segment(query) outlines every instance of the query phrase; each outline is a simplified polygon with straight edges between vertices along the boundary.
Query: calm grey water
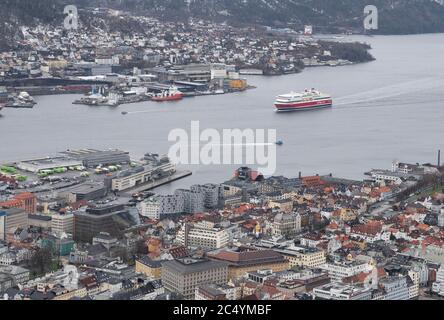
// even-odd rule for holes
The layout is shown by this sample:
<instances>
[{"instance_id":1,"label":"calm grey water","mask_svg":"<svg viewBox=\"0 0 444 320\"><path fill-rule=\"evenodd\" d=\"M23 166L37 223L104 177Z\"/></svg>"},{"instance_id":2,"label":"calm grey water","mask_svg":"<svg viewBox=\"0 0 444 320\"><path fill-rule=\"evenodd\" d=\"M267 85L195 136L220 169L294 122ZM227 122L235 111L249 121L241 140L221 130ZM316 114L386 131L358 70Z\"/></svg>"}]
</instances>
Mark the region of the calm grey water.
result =
<instances>
[{"instance_id":1,"label":"calm grey water","mask_svg":"<svg viewBox=\"0 0 444 320\"><path fill-rule=\"evenodd\" d=\"M327 67L306 69L302 74L274 77L249 77L249 82L258 88L237 94L186 99L177 103L159 104L152 102L123 106L116 108L71 105L76 95L37 97L38 105L32 110L3 110L0 119L0 160L17 160L41 155L46 156L71 148L121 148L140 158L146 152L167 153L170 146L168 135L172 128L189 129L191 120L200 120L201 128L254 128L277 129L278 138L284 140L284 146L278 148L278 160L277 174L296 176L300 170L306 175L332 173L336 176L361 179L363 172L371 168L389 168L394 159L413 162L435 162L438 148L444 149L444 132L443 128L444 110L444 33L435 35L356 37L352 38L370 43L377 61L360 65L332 68ZM334 96L336 106L332 109L295 113L278 114L273 111L273 102L276 95L294 90L302 90L313 86ZM237 166L200 166L182 167L193 170L194 176L161 189L167 191L197 183L225 181ZM122 116L121 111L129 111L128 115Z\"/></svg>"}]
</instances>

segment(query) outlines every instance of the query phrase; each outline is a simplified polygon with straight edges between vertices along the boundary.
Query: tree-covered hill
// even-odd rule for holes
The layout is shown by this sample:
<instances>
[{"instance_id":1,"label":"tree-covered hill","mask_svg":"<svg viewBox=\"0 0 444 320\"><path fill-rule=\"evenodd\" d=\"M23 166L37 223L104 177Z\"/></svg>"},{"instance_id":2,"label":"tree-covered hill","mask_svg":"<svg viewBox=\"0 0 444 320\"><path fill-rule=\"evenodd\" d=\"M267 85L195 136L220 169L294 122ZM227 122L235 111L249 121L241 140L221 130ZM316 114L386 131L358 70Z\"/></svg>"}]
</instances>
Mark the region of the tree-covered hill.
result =
<instances>
[{"instance_id":1,"label":"tree-covered hill","mask_svg":"<svg viewBox=\"0 0 444 320\"><path fill-rule=\"evenodd\" d=\"M257 24L278 27L291 27L300 31L307 24L314 26L316 32L328 32L332 33L348 31L363 32L364 8L370 2L378 7L379 13L379 29L372 32L378 34L402 34L440 32L444 32L444 7L439 0L288 0L38 0L1 0L0 5L0 48L12 45L20 25L32 25L39 22L48 23L61 23L63 19L63 7L68 4L76 4L79 8L92 7L106 7L131 11L163 19L186 20L190 18L207 19L234 24Z\"/></svg>"}]
</instances>

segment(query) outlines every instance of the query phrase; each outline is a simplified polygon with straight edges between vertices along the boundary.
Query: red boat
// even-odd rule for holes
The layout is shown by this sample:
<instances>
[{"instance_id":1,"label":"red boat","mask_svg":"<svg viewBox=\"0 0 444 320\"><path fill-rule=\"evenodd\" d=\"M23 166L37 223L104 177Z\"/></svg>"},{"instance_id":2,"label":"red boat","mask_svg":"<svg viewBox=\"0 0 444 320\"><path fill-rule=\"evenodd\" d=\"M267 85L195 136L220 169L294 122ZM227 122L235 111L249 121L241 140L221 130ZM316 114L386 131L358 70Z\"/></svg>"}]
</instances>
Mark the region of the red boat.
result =
<instances>
[{"instance_id":1,"label":"red boat","mask_svg":"<svg viewBox=\"0 0 444 320\"><path fill-rule=\"evenodd\" d=\"M176 87L172 87L168 90L164 91L163 92L152 97L152 100L157 102L172 101L177 101L183 99L183 93L179 91Z\"/></svg>"}]
</instances>

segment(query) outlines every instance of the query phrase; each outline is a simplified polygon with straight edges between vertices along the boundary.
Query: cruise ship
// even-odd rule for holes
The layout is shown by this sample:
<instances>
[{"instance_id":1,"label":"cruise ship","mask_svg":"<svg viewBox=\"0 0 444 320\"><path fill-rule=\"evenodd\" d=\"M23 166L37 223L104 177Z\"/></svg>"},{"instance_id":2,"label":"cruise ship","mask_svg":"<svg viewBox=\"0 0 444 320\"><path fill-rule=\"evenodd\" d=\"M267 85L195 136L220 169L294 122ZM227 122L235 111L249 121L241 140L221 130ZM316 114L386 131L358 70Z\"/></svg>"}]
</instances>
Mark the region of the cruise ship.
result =
<instances>
[{"instance_id":1,"label":"cruise ship","mask_svg":"<svg viewBox=\"0 0 444 320\"><path fill-rule=\"evenodd\" d=\"M278 112L283 112L304 110L325 108L332 107L333 103L331 95L324 94L314 89L308 90L308 89L301 93L292 92L287 94L281 95L277 97L275 103L275 107Z\"/></svg>"}]
</instances>

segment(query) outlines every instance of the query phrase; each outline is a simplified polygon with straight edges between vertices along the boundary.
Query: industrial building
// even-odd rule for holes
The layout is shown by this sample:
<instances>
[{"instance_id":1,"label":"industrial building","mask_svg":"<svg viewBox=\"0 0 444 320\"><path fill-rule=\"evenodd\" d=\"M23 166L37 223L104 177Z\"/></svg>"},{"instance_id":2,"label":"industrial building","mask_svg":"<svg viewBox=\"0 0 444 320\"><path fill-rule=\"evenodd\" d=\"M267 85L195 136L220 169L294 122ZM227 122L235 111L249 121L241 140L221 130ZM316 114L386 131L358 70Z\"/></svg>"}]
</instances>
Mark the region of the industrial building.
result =
<instances>
[{"instance_id":1,"label":"industrial building","mask_svg":"<svg viewBox=\"0 0 444 320\"><path fill-rule=\"evenodd\" d=\"M60 153L70 158L81 162L84 166L88 168L92 168L96 167L100 165L105 166L105 165L122 164L127 164L131 162L130 158L129 153L124 151L118 150L104 150L106 151L91 149L83 149L79 150L70 150Z\"/></svg>"},{"instance_id":2,"label":"industrial building","mask_svg":"<svg viewBox=\"0 0 444 320\"><path fill-rule=\"evenodd\" d=\"M68 203L72 203L83 200L88 201L99 199L107 195L107 191L103 183L82 183L84 184L77 185L73 187L65 189L59 193L60 198L65 198Z\"/></svg>"},{"instance_id":3,"label":"industrial building","mask_svg":"<svg viewBox=\"0 0 444 320\"><path fill-rule=\"evenodd\" d=\"M44 170L51 170L59 168L66 168L73 167L82 166L82 162L78 160L70 158L63 156L56 157L51 157L34 159L22 161L17 164L18 169L34 173L38 173Z\"/></svg>"}]
</instances>

